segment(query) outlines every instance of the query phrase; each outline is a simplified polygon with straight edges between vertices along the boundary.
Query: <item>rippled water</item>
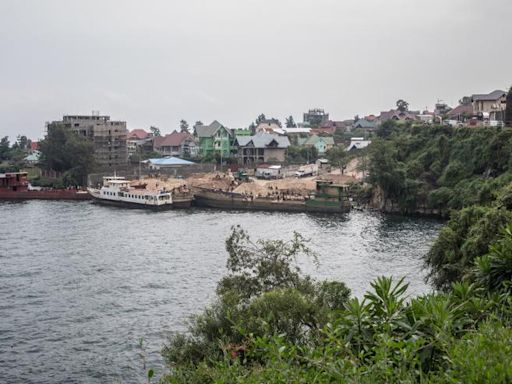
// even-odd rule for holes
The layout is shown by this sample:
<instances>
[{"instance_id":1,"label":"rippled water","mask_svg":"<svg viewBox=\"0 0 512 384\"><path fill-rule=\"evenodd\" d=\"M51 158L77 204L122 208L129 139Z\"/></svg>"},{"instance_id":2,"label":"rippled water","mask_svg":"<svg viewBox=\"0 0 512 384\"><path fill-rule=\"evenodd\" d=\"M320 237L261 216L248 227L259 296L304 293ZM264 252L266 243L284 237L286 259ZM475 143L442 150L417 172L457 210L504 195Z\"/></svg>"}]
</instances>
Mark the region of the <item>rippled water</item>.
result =
<instances>
[{"instance_id":1,"label":"rippled water","mask_svg":"<svg viewBox=\"0 0 512 384\"><path fill-rule=\"evenodd\" d=\"M158 375L164 369L159 352L169 333L184 329L188 315L199 312L213 297L215 286L225 271L226 254L223 243L233 225L240 224L255 238L289 238L294 230L311 239L311 247L319 253L320 266L316 268L307 262L302 263L306 271L316 277L343 280L357 296L362 294L377 275L406 276L411 285L410 294L422 293L430 289L424 284L421 257L428 249L442 224L434 220L393 217L371 213L355 212L341 216L301 214L232 212L209 210L172 211L159 213L102 207L85 202L56 202L31 201L19 203L0 202L0 383L79 383L142 382L143 372L138 341L142 336L145 341L148 366L155 367Z\"/></svg>"}]
</instances>

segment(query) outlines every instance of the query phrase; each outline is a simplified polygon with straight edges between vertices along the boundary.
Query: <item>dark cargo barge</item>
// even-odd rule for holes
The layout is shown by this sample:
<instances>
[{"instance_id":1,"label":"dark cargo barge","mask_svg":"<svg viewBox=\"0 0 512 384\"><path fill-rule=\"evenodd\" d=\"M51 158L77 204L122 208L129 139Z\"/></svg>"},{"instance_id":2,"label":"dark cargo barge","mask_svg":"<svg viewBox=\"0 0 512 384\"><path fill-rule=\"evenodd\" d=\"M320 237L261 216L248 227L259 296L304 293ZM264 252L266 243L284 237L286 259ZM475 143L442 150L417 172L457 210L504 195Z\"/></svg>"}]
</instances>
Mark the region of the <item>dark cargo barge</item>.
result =
<instances>
[{"instance_id":1,"label":"dark cargo barge","mask_svg":"<svg viewBox=\"0 0 512 384\"><path fill-rule=\"evenodd\" d=\"M244 194L203 188L196 188L194 195L194 205L201 207L206 207L224 209L249 210L272 211L297 212L315 212L338 213L345 213L350 211L351 205L348 198L346 186L333 184L332 182L324 181L317 181L316 191L304 199L292 199L269 197L256 197Z\"/></svg>"}]
</instances>

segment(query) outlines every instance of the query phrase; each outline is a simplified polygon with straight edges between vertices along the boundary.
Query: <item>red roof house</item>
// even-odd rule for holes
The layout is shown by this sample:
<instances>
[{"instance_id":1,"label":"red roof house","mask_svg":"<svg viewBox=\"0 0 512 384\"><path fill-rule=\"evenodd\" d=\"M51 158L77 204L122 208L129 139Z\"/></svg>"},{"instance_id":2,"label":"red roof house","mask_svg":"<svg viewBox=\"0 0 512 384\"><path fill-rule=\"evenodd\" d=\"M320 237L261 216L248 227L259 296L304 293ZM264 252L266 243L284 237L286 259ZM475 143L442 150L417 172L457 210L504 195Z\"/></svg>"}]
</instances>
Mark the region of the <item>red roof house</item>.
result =
<instances>
[{"instance_id":1,"label":"red roof house","mask_svg":"<svg viewBox=\"0 0 512 384\"><path fill-rule=\"evenodd\" d=\"M159 136L154 138L154 150L166 156L179 156L186 157L195 156L197 153L197 149L198 147L195 139L190 133L186 132L181 132L173 131L172 133L164 136Z\"/></svg>"}]
</instances>

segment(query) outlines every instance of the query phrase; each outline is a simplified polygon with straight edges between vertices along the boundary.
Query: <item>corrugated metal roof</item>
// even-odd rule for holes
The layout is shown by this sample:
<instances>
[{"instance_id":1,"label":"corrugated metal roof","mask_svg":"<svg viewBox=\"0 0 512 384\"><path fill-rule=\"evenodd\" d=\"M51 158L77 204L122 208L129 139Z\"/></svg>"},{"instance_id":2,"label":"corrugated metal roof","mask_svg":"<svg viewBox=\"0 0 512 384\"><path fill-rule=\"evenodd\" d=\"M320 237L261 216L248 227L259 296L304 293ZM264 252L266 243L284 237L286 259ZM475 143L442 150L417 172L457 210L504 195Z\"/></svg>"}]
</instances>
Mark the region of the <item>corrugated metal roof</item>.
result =
<instances>
[{"instance_id":1,"label":"corrugated metal roof","mask_svg":"<svg viewBox=\"0 0 512 384\"><path fill-rule=\"evenodd\" d=\"M195 126L196 133L199 138L204 137L202 138L210 137L214 136L216 133L223 125L216 120L209 125L201 125ZM230 130L226 128L227 132L231 135L231 131Z\"/></svg>"},{"instance_id":2,"label":"corrugated metal roof","mask_svg":"<svg viewBox=\"0 0 512 384\"><path fill-rule=\"evenodd\" d=\"M189 161L180 158L174 157L170 156L172 157L157 158L147 160L153 165L191 165L196 163Z\"/></svg>"}]
</instances>

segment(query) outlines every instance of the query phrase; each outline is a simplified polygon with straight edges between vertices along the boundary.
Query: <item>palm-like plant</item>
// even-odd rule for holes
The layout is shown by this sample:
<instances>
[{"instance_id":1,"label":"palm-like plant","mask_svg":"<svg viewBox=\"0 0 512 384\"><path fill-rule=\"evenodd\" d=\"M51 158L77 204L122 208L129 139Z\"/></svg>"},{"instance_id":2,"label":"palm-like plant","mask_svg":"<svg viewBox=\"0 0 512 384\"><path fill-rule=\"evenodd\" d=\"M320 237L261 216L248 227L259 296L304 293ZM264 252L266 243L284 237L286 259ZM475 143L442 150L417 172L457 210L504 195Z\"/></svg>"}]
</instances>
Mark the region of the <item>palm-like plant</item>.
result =
<instances>
[{"instance_id":1,"label":"palm-like plant","mask_svg":"<svg viewBox=\"0 0 512 384\"><path fill-rule=\"evenodd\" d=\"M512 223L503 229L501 238L489 247L489 253L476 259L475 264L476 268L475 273L477 281L484 287L490 291L501 290L506 290L510 293L512 291Z\"/></svg>"}]
</instances>

